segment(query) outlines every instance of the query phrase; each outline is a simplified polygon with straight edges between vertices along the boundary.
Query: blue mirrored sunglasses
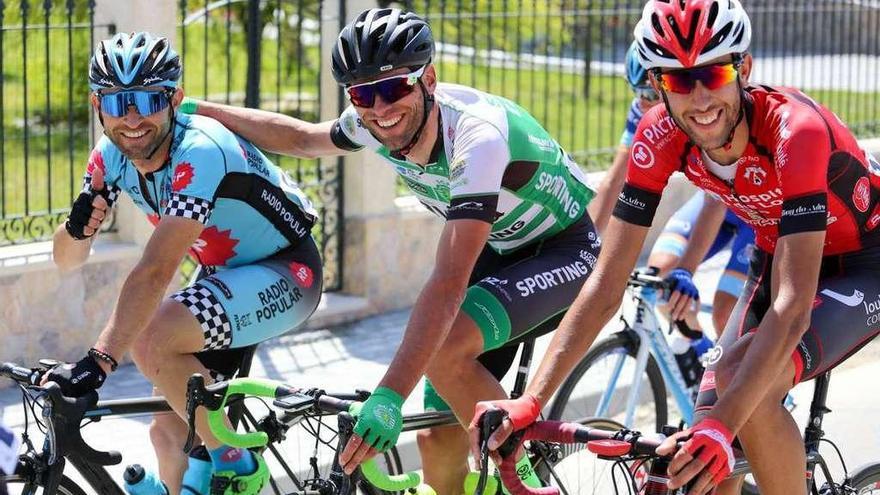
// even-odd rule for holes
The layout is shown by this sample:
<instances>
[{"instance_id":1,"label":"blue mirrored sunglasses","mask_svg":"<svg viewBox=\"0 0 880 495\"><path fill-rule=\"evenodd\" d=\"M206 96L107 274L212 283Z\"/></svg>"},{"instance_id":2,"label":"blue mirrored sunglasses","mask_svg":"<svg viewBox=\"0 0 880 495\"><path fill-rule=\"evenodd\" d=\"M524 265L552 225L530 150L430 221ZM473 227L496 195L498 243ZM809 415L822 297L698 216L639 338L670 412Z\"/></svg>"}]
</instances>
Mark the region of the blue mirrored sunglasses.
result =
<instances>
[{"instance_id":1,"label":"blue mirrored sunglasses","mask_svg":"<svg viewBox=\"0 0 880 495\"><path fill-rule=\"evenodd\" d=\"M171 95L167 90L159 91L133 90L110 93L98 93L102 112L113 117L121 117L127 114L129 106L134 106L139 114L143 116L148 116L165 109L170 105Z\"/></svg>"}]
</instances>

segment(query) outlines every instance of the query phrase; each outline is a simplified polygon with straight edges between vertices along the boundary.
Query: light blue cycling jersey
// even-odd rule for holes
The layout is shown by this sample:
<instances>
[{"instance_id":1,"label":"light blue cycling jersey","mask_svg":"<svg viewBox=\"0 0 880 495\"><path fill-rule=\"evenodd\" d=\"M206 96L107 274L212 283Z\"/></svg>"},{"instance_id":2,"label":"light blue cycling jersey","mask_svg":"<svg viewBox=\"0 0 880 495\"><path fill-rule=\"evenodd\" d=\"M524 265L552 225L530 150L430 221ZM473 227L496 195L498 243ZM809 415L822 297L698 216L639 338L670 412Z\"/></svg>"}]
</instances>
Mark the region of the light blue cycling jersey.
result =
<instances>
[{"instance_id":1,"label":"light blue cycling jersey","mask_svg":"<svg viewBox=\"0 0 880 495\"><path fill-rule=\"evenodd\" d=\"M619 144L628 148L632 146L633 139L639 123L644 113L641 108L639 98L634 98L627 115L624 131Z\"/></svg>"},{"instance_id":2,"label":"light blue cycling jersey","mask_svg":"<svg viewBox=\"0 0 880 495\"><path fill-rule=\"evenodd\" d=\"M254 146L236 135L211 118L196 115L176 114L169 160L159 170L142 175L107 137L103 136L92 151L84 180L84 189L90 185L92 172L97 168L103 169L111 206L122 189L155 225L163 216L176 216L194 219L204 224L205 228L190 250L191 255L202 265L218 267L231 267L249 264L267 257L310 236L310 231L317 218L317 213L309 200L294 181Z\"/></svg>"}]
</instances>

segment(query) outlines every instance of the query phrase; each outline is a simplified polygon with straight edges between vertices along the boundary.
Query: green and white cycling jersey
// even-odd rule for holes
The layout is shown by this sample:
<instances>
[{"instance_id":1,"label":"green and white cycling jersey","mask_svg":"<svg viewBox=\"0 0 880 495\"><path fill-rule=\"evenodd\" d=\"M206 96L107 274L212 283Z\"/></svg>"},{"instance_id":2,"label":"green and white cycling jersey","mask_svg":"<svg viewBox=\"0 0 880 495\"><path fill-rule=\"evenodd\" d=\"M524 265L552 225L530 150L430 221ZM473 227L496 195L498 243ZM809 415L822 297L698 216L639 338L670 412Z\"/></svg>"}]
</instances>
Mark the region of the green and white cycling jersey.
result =
<instances>
[{"instance_id":1,"label":"green and white cycling jersey","mask_svg":"<svg viewBox=\"0 0 880 495\"><path fill-rule=\"evenodd\" d=\"M368 147L390 162L412 191L429 210L447 219L476 219L492 223L488 244L501 255L556 235L583 217L588 203L595 194L578 165L528 112L511 101L464 86L442 83L437 86L434 96L440 111L440 134L428 164L424 166L409 162L384 147L362 124L354 107L348 106L334 127L334 142L341 140L351 148Z\"/></svg>"}]
</instances>

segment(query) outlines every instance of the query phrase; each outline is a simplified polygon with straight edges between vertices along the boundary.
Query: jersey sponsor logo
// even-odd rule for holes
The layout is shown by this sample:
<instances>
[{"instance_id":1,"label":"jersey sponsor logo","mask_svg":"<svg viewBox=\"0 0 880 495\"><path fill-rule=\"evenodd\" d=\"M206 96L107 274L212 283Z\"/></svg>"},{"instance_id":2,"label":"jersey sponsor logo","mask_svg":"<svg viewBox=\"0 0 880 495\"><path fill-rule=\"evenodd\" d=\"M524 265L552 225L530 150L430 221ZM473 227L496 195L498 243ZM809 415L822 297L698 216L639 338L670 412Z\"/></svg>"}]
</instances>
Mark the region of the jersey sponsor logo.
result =
<instances>
[{"instance_id":1,"label":"jersey sponsor logo","mask_svg":"<svg viewBox=\"0 0 880 495\"><path fill-rule=\"evenodd\" d=\"M203 230L199 237L190 248L195 252L195 257L204 265L219 266L223 266L227 264L228 260L236 255L235 247L240 241L231 237L231 230L220 231L216 226L211 226Z\"/></svg>"},{"instance_id":2,"label":"jersey sponsor logo","mask_svg":"<svg viewBox=\"0 0 880 495\"><path fill-rule=\"evenodd\" d=\"M253 322L251 317L251 313L241 314L241 315L236 313L233 316L235 328L236 331L239 331L244 328L250 326Z\"/></svg>"},{"instance_id":3,"label":"jersey sponsor logo","mask_svg":"<svg viewBox=\"0 0 880 495\"><path fill-rule=\"evenodd\" d=\"M269 191L263 188L260 197L270 208L274 209L282 221L289 226L294 233L301 238L305 237L308 233L308 228L300 223L297 212L293 211L288 211L284 206L281 200Z\"/></svg>"},{"instance_id":4,"label":"jersey sponsor logo","mask_svg":"<svg viewBox=\"0 0 880 495\"><path fill-rule=\"evenodd\" d=\"M355 128L356 124L354 115L348 114L342 119L342 125L345 131L348 136L353 136L355 132Z\"/></svg>"},{"instance_id":5,"label":"jersey sponsor logo","mask_svg":"<svg viewBox=\"0 0 880 495\"><path fill-rule=\"evenodd\" d=\"M500 330L493 315L489 309L485 306L479 303L475 302L473 303L484 315L489 322L493 329L493 336L495 340L500 339Z\"/></svg>"},{"instance_id":6,"label":"jersey sponsor logo","mask_svg":"<svg viewBox=\"0 0 880 495\"><path fill-rule=\"evenodd\" d=\"M213 276L210 276L204 279L204 281L207 281L216 286L223 294L227 299L233 299L233 293L226 284L219 279Z\"/></svg>"},{"instance_id":7,"label":"jersey sponsor logo","mask_svg":"<svg viewBox=\"0 0 880 495\"><path fill-rule=\"evenodd\" d=\"M870 180L866 177L861 177L856 183L853 190L852 199L855 206L859 211L863 213L867 212L870 203L871 195Z\"/></svg>"},{"instance_id":8,"label":"jersey sponsor logo","mask_svg":"<svg viewBox=\"0 0 880 495\"><path fill-rule=\"evenodd\" d=\"M564 212L572 219L576 218L581 211L581 205L574 197L569 189L566 178L542 171L535 186L536 191L544 192L556 199L563 208Z\"/></svg>"},{"instance_id":9,"label":"jersey sponsor logo","mask_svg":"<svg viewBox=\"0 0 880 495\"><path fill-rule=\"evenodd\" d=\"M781 217L795 217L818 214L824 214L828 211L825 203L816 203L810 206L805 206L799 205L793 208L782 209Z\"/></svg>"},{"instance_id":10,"label":"jersey sponsor logo","mask_svg":"<svg viewBox=\"0 0 880 495\"><path fill-rule=\"evenodd\" d=\"M789 124L790 111L786 110L780 115L780 125L778 129L778 135L779 139L776 146L774 159L775 163L778 168L784 168L788 160L788 155L786 147L787 142L791 135Z\"/></svg>"},{"instance_id":11,"label":"jersey sponsor logo","mask_svg":"<svg viewBox=\"0 0 880 495\"><path fill-rule=\"evenodd\" d=\"M597 262L597 259L595 255L589 251L581 249L579 253L580 258L591 268L589 269L594 269ZM601 241L596 240L600 243Z\"/></svg>"},{"instance_id":12,"label":"jersey sponsor logo","mask_svg":"<svg viewBox=\"0 0 880 495\"><path fill-rule=\"evenodd\" d=\"M626 195L626 191L625 189L618 195L618 201L623 203L627 205L640 211L645 211L647 207L647 203L644 202L635 197L631 197Z\"/></svg>"},{"instance_id":13,"label":"jersey sponsor logo","mask_svg":"<svg viewBox=\"0 0 880 495\"><path fill-rule=\"evenodd\" d=\"M585 264L580 261L568 264L561 267L535 274L518 281L514 286L519 290L522 297L528 297L538 291L544 291L554 287L580 279L588 274L589 270Z\"/></svg>"},{"instance_id":14,"label":"jersey sponsor logo","mask_svg":"<svg viewBox=\"0 0 880 495\"><path fill-rule=\"evenodd\" d=\"M261 155L257 150L253 149L247 149L245 152L245 156L249 167L252 168L264 176L269 176L269 170L263 159Z\"/></svg>"},{"instance_id":15,"label":"jersey sponsor logo","mask_svg":"<svg viewBox=\"0 0 880 495\"><path fill-rule=\"evenodd\" d=\"M703 392L716 389L716 385L715 372L712 370L706 370L703 375L699 388L699 392Z\"/></svg>"},{"instance_id":16,"label":"jersey sponsor logo","mask_svg":"<svg viewBox=\"0 0 880 495\"><path fill-rule=\"evenodd\" d=\"M514 224L500 231L491 233L489 237L490 240L499 240L504 239L513 235L522 229L526 224L526 222L522 220L517 220Z\"/></svg>"},{"instance_id":17,"label":"jersey sponsor logo","mask_svg":"<svg viewBox=\"0 0 880 495\"><path fill-rule=\"evenodd\" d=\"M258 292L258 297L263 307L256 311L256 321L259 322L271 319L278 315L282 314L293 308L295 303L299 301L302 297L302 293L298 287L291 287L287 280L282 278L263 289Z\"/></svg>"},{"instance_id":18,"label":"jersey sponsor logo","mask_svg":"<svg viewBox=\"0 0 880 495\"><path fill-rule=\"evenodd\" d=\"M640 168L647 169L653 166L655 159L653 152L647 145L641 142L635 142L630 153L634 164Z\"/></svg>"},{"instance_id":19,"label":"jersey sponsor logo","mask_svg":"<svg viewBox=\"0 0 880 495\"><path fill-rule=\"evenodd\" d=\"M98 149L93 149L90 155L88 162L86 171L89 175L93 174L96 169L100 169L102 172L106 172L106 168L104 162L102 154Z\"/></svg>"},{"instance_id":20,"label":"jersey sponsor logo","mask_svg":"<svg viewBox=\"0 0 880 495\"><path fill-rule=\"evenodd\" d=\"M867 220L866 225L867 230L870 231L876 228L880 223L880 204L878 204L872 213L871 217Z\"/></svg>"},{"instance_id":21,"label":"jersey sponsor logo","mask_svg":"<svg viewBox=\"0 0 880 495\"><path fill-rule=\"evenodd\" d=\"M715 345L715 346L706 352L702 359L705 366L711 365L716 363L720 360L723 355L723 347L719 345Z\"/></svg>"},{"instance_id":22,"label":"jersey sponsor logo","mask_svg":"<svg viewBox=\"0 0 880 495\"><path fill-rule=\"evenodd\" d=\"M740 203L743 205L753 206L766 209L782 205L783 201L781 188L778 187L763 193L755 194L747 194L725 193L721 195L723 201L729 205Z\"/></svg>"},{"instance_id":23,"label":"jersey sponsor logo","mask_svg":"<svg viewBox=\"0 0 880 495\"><path fill-rule=\"evenodd\" d=\"M552 152L556 151L557 147L556 143L552 139L539 137L529 134L528 137L528 141L543 151L548 152Z\"/></svg>"},{"instance_id":24,"label":"jersey sponsor logo","mask_svg":"<svg viewBox=\"0 0 880 495\"><path fill-rule=\"evenodd\" d=\"M311 268L304 264L294 261L289 266L294 279L301 287L306 288L312 287L314 280L314 275Z\"/></svg>"},{"instance_id":25,"label":"jersey sponsor logo","mask_svg":"<svg viewBox=\"0 0 880 495\"><path fill-rule=\"evenodd\" d=\"M657 148L661 148L667 144L668 139L676 128L676 125L671 117L667 115L663 118L652 124L644 128L641 135Z\"/></svg>"},{"instance_id":26,"label":"jersey sponsor logo","mask_svg":"<svg viewBox=\"0 0 880 495\"><path fill-rule=\"evenodd\" d=\"M181 162L175 167L172 182L172 191L179 192L191 184L192 180L194 177L194 170L192 165L188 162Z\"/></svg>"},{"instance_id":27,"label":"jersey sponsor logo","mask_svg":"<svg viewBox=\"0 0 880 495\"><path fill-rule=\"evenodd\" d=\"M461 203L449 207L447 211L452 212L462 210L468 210L479 211L484 210L486 206L483 202L473 201L469 201Z\"/></svg>"},{"instance_id":28,"label":"jersey sponsor logo","mask_svg":"<svg viewBox=\"0 0 880 495\"><path fill-rule=\"evenodd\" d=\"M862 304L866 314L866 326L875 326L880 324L880 295L878 295L876 299L872 301L860 301Z\"/></svg>"},{"instance_id":29,"label":"jersey sponsor logo","mask_svg":"<svg viewBox=\"0 0 880 495\"><path fill-rule=\"evenodd\" d=\"M761 167L754 165L750 165L745 168L744 177L748 180L755 186L760 186L764 184L767 174L767 172Z\"/></svg>"},{"instance_id":30,"label":"jersey sponsor logo","mask_svg":"<svg viewBox=\"0 0 880 495\"><path fill-rule=\"evenodd\" d=\"M804 366L804 372L812 370L812 356L808 349L806 345L803 341L798 342L798 346L802 355Z\"/></svg>"},{"instance_id":31,"label":"jersey sponsor logo","mask_svg":"<svg viewBox=\"0 0 880 495\"><path fill-rule=\"evenodd\" d=\"M847 295L841 294L830 289L823 289L820 293L850 307L856 307L863 303L864 297L864 293L858 290L853 290L853 295Z\"/></svg>"}]
</instances>

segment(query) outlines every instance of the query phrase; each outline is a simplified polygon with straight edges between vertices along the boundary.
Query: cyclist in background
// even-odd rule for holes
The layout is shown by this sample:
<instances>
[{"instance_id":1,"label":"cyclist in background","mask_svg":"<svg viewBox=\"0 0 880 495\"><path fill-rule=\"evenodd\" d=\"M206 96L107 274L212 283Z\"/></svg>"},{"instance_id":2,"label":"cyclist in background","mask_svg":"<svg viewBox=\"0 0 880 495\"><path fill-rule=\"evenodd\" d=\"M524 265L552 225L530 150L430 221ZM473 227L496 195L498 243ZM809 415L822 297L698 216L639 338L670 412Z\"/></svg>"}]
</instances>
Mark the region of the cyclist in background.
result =
<instances>
[{"instance_id":1,"label":"cyclist in background","mask_svg":"<svg viewBox=\"0 0 880 495\"><path fill-rule=\"evenodd\" d=\"M186 433L186 385L192 373L228 376L236 372L242 353L262 341L281 334L304 322L317 307L322 287L322 269L319 251L309 232L318 215L300 188L256 148L212 119L176 112L184 94L178 84L181 73L180 59L166 39L142 33L120 33L98 44L89 65L90 101L105 133L91 151L82 191L73 204L67 222L54 233L53 259L60 269L68 270L82 265L89 256L93 240L121 190L125 192L156 226L138 263L127 276L111 316L93 347L76 363L54 366L43 380L57 382L66 396L81 396L100 387L129 349L137 366L178 414L156 415L150 433L158 457L160 473L172 495L178 493L188 460L182 449ZM191 494L257 494L268 479L269 471L260 454L224 445L212 435L203 411L198 412L196 428L213 466L184 489ZM200 276L186 288L164 297L187 251L200 265ZM153 476L151 484L142 481L130 489L140 495L164 494L167 488Z\"/></svg>"},{"instance_id":2,"label":"cyclist in background","mask_svg":"<svg viewBox=\"0 0 880 495\"><path fill-rule=\"evenodd\" d=\"M434 61L434 41L430 26L413 12L377 8L364 11L342 29L332 54L332 73L352 104L336 120L312 123L269 112L198 102L197 111L216 118L264 149L276 152L309 157L337 155L365 149L378 154L399 174L428 210L445 220L431 275L418 297L399 348L383 379L360 411L354 436L340 458L349 473L363 460L394 445L402 428L400 405L426 373L425 408L431 410L453 410L462 424L470 422L476 400L506 396L499 382L513 362L519 342L553 330L590 273L601 245L586 208L594 194L580 168L558 143L525 109L506 99L463 86L438 82ZM431 429L418 435L426 482L441 494L460 493L467 470L467 433L458 425ZM520 459L520 471L530 485L539 482L525 456Z\"/></svg>"},{"instance_id":3,"label":"cyclist in background","mask_svg":"<svg viewBox=\"0 0 880 495\"><path fill-rule=\"evenodd\" d=\"M724 203L756 231L756 244L745 288L711 357L698 394L694 427L668 438L659 453L673 453L677 441L684 442L669 465L670 489L694 482L687 493L699 495L718 487L718 494L738 493L741 479L726 479L734 464L733 444L735 436L741 444L763 495L804 494L806 454L797 425L781 401L793 386L834 368L880 333L880 312L876 303L880 282L880 166L864 149L836 115L797 89L748 85L754 61L748 52L752 25L738 0L649 0L634 32L639 55L664 103L645 114L634 139L625 184L608 227L598 265L557 330L535 378L521 399L478 404L476 415L494 406L508 411L508 418L488 442L496 449L511 431L529 425L616 311L669 177L676 171ZM477 429L474 424L471 445L478 447Z\"/></svg>"}]
</instances>

